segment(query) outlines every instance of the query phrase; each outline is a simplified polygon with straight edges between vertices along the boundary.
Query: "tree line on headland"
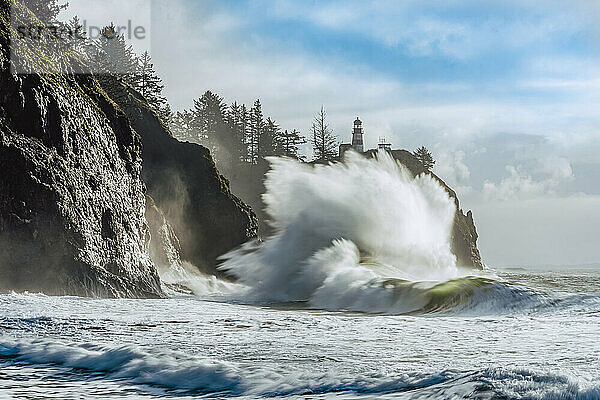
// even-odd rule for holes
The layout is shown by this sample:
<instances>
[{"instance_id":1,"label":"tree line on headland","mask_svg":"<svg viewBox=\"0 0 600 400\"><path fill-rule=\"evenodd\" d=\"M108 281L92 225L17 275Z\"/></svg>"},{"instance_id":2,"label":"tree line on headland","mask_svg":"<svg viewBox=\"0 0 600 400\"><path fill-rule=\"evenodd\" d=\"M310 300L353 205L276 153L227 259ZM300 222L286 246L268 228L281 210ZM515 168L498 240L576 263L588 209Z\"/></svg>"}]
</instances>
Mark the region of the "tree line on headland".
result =
<instances>
[{"instance_id":1,"label":"tree line on headland","mask_svg":"<svg viewBox=\"0 0 600 400\"><path fill-rule=\"evenodd\" d=\"M209 90L193 101L193 105L190 109L173 112L163 92L164 86L161 79L157 74L148 51L136 56L131 46L126 44L123 34L117 33L113 24L103 28L103 34L86 48L95 70L101 72L98 76L98 80L108 95L119 103L122 87L119 83L123 82L136 89L175 137L181 140L197 143L208 148L219 166L227 170L242 166L261 164L268 156L286 156L302 161L307 161L300 148L308 142L313 146L314 160L327 161L337 157L339 141L327 123L325 109L321 108L313 120L308 139L296 129L283 129L271 116L265 116L260 99L256 99L250 107L235 101L227 105L222 97Z\"/></svg>"},{"instance_id":2,"label":"tree line on headland","mask_svg":"<svg viewBox=\"0 0 600 400\"><path fill-rule=\"evenodd\" d=\"M339 140L329 125L324 107L320 108L313 119L308 134L304 135L297 128L284 129L271 116L266 116L260 100L256 99L251 106L235 102L227 104L221 96L209 90L195 100L189 109L173 112L163 92L164 86L154 67L150 54L145 52L138 56L114 24L106 25L98 37L93 39L87 38L80 20L76 17L66 22L58 22L58 14L68 5L60 4L58 0L26 0L34 5L36 13L44 22L63 27L69 34L59 40L66 49L83 54L101 86L116 103L122 105L132 99L123 91L123 84L133 87L177 139L201 144L208 148L220 170L228 177L236 190L252 204L261 191L264 175L268 169L267 156L284 156L303 161L325 162L338 157ZM435 162L427 149L422 147L413 153L428 171ZM309 161L303 153L303 145L311 144L313 156Z\"/></svg>"},{"instance_id":3,"label":"tree line on headland","mask_svg":"<svg viewBox=\"0 0 600 400\"><path fill-rule=\"evenodd\" d=\"M150 55L147 51L138 56L113 23L104 27L97 39L88 39L80 20L76 17L66 22L58 22L58 14L68 6L56 0L26 0L43 22L63 27L70 34L61 37L64 47L84 54L103 89L118 103L130 101L123 91L123 83L135 88L174 136L181 140L202 144L210 150L218 166L228 174L241 167L263 164L268 156L286 156L302 161L308 161L301 148L308 142L312 147L313 161L325 162L337 158L339 141L328 124L324 107L320 108L313 119L308 134L304 135L297 129L284 129L270 116L265 115L259 98L250 106L236 102L227 105L222 97L209 90L193 101L192 107L186 110L173 112L163 92L164 84L156 72ZM413 153L428 171L435 162L428 150L422 147Z\"/></svg>"}]
</instances>

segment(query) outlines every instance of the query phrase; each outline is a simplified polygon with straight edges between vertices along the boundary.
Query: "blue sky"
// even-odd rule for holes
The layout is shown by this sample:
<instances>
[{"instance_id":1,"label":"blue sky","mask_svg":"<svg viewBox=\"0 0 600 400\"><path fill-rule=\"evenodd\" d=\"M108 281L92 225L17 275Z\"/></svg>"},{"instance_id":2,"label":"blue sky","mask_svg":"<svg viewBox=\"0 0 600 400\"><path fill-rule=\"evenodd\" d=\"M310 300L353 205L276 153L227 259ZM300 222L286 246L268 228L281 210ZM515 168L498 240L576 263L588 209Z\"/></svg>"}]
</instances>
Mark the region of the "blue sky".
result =
<instances>
[{"instance_id":1,"label":"blue sky","mask_svg":"<svg viewBox=\"0 0 600 400\"><path fill-rule=\"evenodd\" d=\"M243 5L239 2L222 2L219 8L224 12L230 11L243 22L243 29L267 40L282 51L291 47L321 59L332 59L341 63L353 64L361 70L369 70L392 79L407 80L414 83L460 83L471 87L475 85L509 94L498 83L508 79L528 78L544 71L535 71L535 61L545 58L576 58L586 63L593 57L591 53L593 20L586 15L583 7L576 9L541 6L537 7L499 2L384 2L372 3L359 1L351 2L280 1L276 2L250 2ZM520 90L515 95L535 95L535 92ZM557 78L551 71L545 71L547 78ZM469 95L481 94L473 91Z\"/></svg>"},{"instance_id":2,"label":"blue sky","mask_svg":"<svg viewBox=\"0 0 600 400\"><path fill-rule=\"evenodd\" d=\"M174 58L190 60L191 64L179 66L178 78L166 87L176 108L187 107L202 89L209 88L223 94L228 100L237 99L248 102L258 96L266 103L265 108L278 121L307 126L310 117L304 110L312 106L313 113L322 103L327 108L341 137L347 133L349 123L341 120L351 111L362 116L374 111L438 107L447 113L479 114L499 132L504 130L537 135L585 135L593 131L600 121L595 112L600 84L598 33L595 23L600 15L594 2L572 2L567 5L550 2L502 2L344 1L241 1L201 2L188 0L171 2L186 10L174 33L183 35L188 44L177 53L164 52L160 39L155 47L157 62L168 78ZM394 118L364 120L384 135L395 136L400 129ZM303 109L289 110L295 96ZM193 73L198 74L195 82L180 83ZM446 128L448 123L444 120L439 128Z\"/></svg>"},{"instance_id":3,"label":"blue sky","mask_svg":"<svg viewBox=\"0 0 600 400\"><path fill-rule=\"evenodd\" d=\"M229 103L235 100L249 104L260 97L265 112L283 127L307 133L313 116L323 104L335 133L344 141L349 141L352 121L358 115L364 121L366 146L373 148L382 136L398 148L412 149L425 144L437 159L435 171L458 191L465 209L473 209L480 235L480 246L488 264L578 264L600 262L596 248L600 238L600 157L600 27L600 1L350 1L264 0L244 1L152 0L152 55L159 73L165 81L167 97L175 109L188 108L206 90L216 91ZM139 15L139 7L129 11L134 18Z\"/></svg>"}]
</instances>

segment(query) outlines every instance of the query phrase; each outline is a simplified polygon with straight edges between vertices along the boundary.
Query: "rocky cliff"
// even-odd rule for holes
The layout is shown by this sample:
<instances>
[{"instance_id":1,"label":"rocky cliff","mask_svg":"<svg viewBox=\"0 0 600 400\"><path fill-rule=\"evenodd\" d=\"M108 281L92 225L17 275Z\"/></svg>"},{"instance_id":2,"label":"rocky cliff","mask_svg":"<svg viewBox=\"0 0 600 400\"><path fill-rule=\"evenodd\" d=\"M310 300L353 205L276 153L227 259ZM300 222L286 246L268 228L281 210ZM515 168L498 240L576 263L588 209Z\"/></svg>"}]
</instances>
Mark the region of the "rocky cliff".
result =
<instances>
[{"instance_id":1,"label":"rocky cliff","mask_svg":"<svg viewBox=\"0 0 600 400\"><path fill-rule=\"evenodd\" d=\"M456 194L445 182L432 172L427 172L439 181L454 201L457 210L455 216L451 240L451 249L457 260L457 264L460 266L473 269L483 269L483 265L477 245L478 236L471 211L470 210L465 214L461 208L459 200ZM417 175L426 172L422 165L409 151L403 150L391 150L392 156L410 170L413 175ZM376 151L372 150L365 153L368 157L373 157Z\"/></svg>"},{"instance_id":2,"label":"rocky cliff","mask_svg":"<svg viewBox=\"0 0 600 400\"><path fill-rule=\"evenodd\" d=\"M142 177L147 186L147 191L164 214L179 241L181 259L189 262L198 267L201 272L226 277L224 273L216 269L218 257L256 236L258 221L252 209L231 192L228 181L217 169L208 149L195 143L181 142L174 138L151 110L147 106L143 98L129 88L129 97L120 99L122 107L128 116L134 129L140 134L143 146L143 164Z\"/></svg>"},{"instance_id":3,"label":"rocky cliff","mask_svg":"<svg viewBox=\"0 0 600 400\"><path fill-rule=\"evenodd\" d=\"M126 116L106 95L93 77L62 74L53 70L53 64L39 54L26 54L30 49L21 48L13 42L13 48L31 67L31 73L19 75L12 73L9 46L9 3L2 0L0 6L0 290L18 290L41 291L50 294L89 295L108 297L156 297L162 295L158 273L148 255L147 244L149 237L144 214L145 205L140 139L130 126Z\"/></svg>"},{"instance_id":4,"label":"rocky cliff","mask_svg":"<svg viewBox=\"0 0 600 400\"><path fill-rule=\"evenodd\" d=\"M187 260L204 272L216 274L217 257L256 235L257 220L251 209L230 192L228 182L217 170L208 150L196 144L182 143L173 138L138 93L124 84L118 98L110 98L93 76L68 73L57 69L57 64L73 69L82 62L68 54L59 54L69 60L55 60L44 51L12 43L13 49L31 73L17 74L11 72L9 0L0 0L1 23L0 32L0 169L0 290L28 290L56 294L91 295L106 297L154 297L162 295L159 277L152 259L163 269L180 267ZM39 26L39 22L28 10L22 9L23 24ZM145 212L151 222L152 239L146 223ZM145 201L145 189L153 197Z\"/></svg>"}]
</instances>

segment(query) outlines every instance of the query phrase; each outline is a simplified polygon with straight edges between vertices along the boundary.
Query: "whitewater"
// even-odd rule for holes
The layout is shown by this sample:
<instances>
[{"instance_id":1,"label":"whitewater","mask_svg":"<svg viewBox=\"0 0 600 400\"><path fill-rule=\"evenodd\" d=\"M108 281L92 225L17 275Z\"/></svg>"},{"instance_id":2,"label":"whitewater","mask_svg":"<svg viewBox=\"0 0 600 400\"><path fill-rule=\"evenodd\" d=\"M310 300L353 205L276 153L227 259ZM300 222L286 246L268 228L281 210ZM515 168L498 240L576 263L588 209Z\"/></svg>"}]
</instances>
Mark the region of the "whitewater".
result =
<instances>
[{"instance_id":1,"label":"whitewater","mask_svg":"<svg viewBox=\"0 0 600 400\"><path fill-rule=\"evenodd\" d=\"M159 272L170 298L149 300L53 297L32 293L0 294L0 398L46 399L269 398L546 399L600 399L600 269L553 268L549 269L511 268L474 271L462 268L450 251L450 236L456 205L436 180L427 174L415 177L383 152L371 160L351 153L343 164L309 166L285 159L272 159L264 197L274 234L223 255L221 269L238 278L234 284L195 274L192 266Z\"/></svg>"}]
</instances>

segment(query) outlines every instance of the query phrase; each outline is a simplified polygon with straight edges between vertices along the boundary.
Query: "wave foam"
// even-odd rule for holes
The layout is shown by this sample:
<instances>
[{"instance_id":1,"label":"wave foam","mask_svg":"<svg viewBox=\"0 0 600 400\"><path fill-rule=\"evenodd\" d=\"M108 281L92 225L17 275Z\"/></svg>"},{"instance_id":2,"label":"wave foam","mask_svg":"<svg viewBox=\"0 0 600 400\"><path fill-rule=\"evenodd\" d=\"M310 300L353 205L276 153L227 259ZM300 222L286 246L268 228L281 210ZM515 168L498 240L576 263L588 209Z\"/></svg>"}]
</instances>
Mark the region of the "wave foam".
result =
<instances>
[{"instance_id":1,"label":"wave foam","mask_svg":"<svg viewBox=\"0 0 600 400\"><path fill-rule=\"evenodd\" d=\"M0 345L0 357L7 359L35 364L46 364L75 369L106 373L107 377L113 379L125 378L135 383L154 385L166 388L190 391L208 392L233 391L240 385L239 375L235 367L223 362L217 362L202 360L193 360L181 355L177 357L172 354L151 355L127 346L112 348L93 345L69 345L58 342L51 342L38 340L29 342L8 340L1 340Z\"/></svg>"},{"instance_id":2,"label":"wave foam","mask_svg":"<svg viewBox=\"0 0 600 400\"><path fill-rule=\"evenodd\" d=\"M76 370L80 373L87 371L105 373L105 379L121 379L123 383L142 384L160 387L182 393L217 393L223 397L278 397L343 393L384 396L388 394L393 397L403 393L410 393L412 397L427 398L464 398L468 397L485 398L569 399L577 400L599 399L600 387L574 377L522 369L490 368L478 371L462 372L449 370L430 373L407 373L373 372L357 378L347 378L337 373L282 373L260 367L241 367L220 361L193 359L180 354L151 354L126 346L113 348L90 345L65 344L57 342L15 340L0 337L0 359L39 365L52 365Z\"/></svg>"}]
</instances>

